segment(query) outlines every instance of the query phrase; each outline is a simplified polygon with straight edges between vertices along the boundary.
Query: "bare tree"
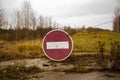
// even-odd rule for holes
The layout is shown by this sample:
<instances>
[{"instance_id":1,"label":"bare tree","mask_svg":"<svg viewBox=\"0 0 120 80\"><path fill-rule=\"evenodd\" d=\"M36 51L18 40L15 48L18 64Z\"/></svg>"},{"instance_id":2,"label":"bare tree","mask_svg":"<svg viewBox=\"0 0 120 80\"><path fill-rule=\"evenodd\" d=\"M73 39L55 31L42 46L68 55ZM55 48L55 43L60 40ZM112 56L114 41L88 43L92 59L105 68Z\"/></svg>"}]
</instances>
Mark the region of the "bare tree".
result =
<instances>
[{"instance_id":1,"label":"bare tree","mask_svg":"<svg viewBox=\"0 0 120 80\"><path fill-rule=\"evenodd\" d=\"M5 18L5 12L1 7L0 10L0 28L4 27L2 26L5 25L5 21L6 23Z\"/></svg>"},{"instance_id":2,"label":"bare tree","mask_svg":"<svg viewBox=\"0 0 120 80\"><path fill-rule=\"evenodd\" d=\"M115 13L115 17L113 23L113 31L115 32L119 32L120 34L120 8L116 9Z\"/></svg>"},{"instance_id":3,"label":"bare tree","mask_svg":"<svg viewBox=\"0 0 120 80\"><path fill-rule=\"evenodd\" d=\"M15 13L13 17L14 25L15 28L18 29L22 29L22 23L21 12L19 11L15 11Z\"/></svg>"},{"instance_id":4,"label":"bare tree","mask_svg":"<svg viewBox=\"0 0 120 80\"><path fill-rule=\"evenodd\" d=\"M48 28L48 17L45 17L44 21L45 23L43 24L45 24L44 28Z\"/></svg>"},{"instance_id":5,"label":"bare tree","mask_svg":"<svg viewBox=\"0 0 120 80\"><path fill-rule=\"evenodd\" d=\"M30 1L25 1L22 8L22 19L24 28L30 29L29 28L31 27L31 23L32 19L31 21L31 15L32 17L34 13L31 7L31 5Z\"/></svg>"},{"instance_id":6,"label":"bare tree","mask_svg":"<svg viewBox=\"0 0 120 80\"><path fill-rule=\"evenodd\" d=\"M38 25L41 29L42 28L45 26L45 20L43 16L40 16L38 22L39 20Z\"/></svg>"},{"instance_id":7,"label":"bare tree","mask_svg":"<svg viewBox=\"0 0 120 80\"><path fill-rule=\"evenodd\" d=\"M23 26L22 21L21 15L21 11L17 10L17 12L16 10L12 16L12 27L13 25L16 30L15 31L15 36L16 40L19 40L20 38L19 34L22 32L21 30Z\"/></svg>"},{"instance_id":8,"label":"bare tree","mask_svg":"<svg viewBox=\"0 0 120 80\"><path fill-rule=\"evenodd\" d=\"M31 21L30 25L33 30L37 29L36 28L36 23L37 25L36 20L36 18L33 12L30 17L30 23Z\"/></svg>"},{"instance_id":9,"label":"bare tree","mask_svg":"<svg viewBox=\"0 0 120 80\"><path fill-rule=\"evenodd\" d=\"M55 21L53 24L53 27L56 29L60 28L59 27L59 23Z\"/></svg>"},{"instance_id":10,"label":"bare tree","mask_svg":"<svg viewBox=\"0 0 120 80\"><path fill-rule=\"evenodd\" d=\"M31 29L29 28L33 29L34 28L35 30L36 21L35 17L34 12L31 7L30 1L24 1L23 5L22 6L21 10L17 10L15 13L13 19L14 17L14 23L16 28L19 29L26 28L27 29Z\"/></svg>"},{"instance_id":11,"label":"bare tree","mask_svg":"<svg viewBox=\"0 0 120 80\"><path fill-rule=\"evenodd\" d=\"M52 27L52 18L50 17L48 17L48 26L51 27Z\"/></svg>"},{"instance_id":12,"label":"bare tree","mask_svg":"<svg viewBox=\"0 0 120 80\"><path fill-rule=\"evenodd\" d=\"M35 39L36 36L35 35L36 23L36 19L34 14L32 14L30 18L31 18L31 22L30 25L31 23L30 27L31 26L33 30L33 38Z\"/></svg>"}]
</instances>

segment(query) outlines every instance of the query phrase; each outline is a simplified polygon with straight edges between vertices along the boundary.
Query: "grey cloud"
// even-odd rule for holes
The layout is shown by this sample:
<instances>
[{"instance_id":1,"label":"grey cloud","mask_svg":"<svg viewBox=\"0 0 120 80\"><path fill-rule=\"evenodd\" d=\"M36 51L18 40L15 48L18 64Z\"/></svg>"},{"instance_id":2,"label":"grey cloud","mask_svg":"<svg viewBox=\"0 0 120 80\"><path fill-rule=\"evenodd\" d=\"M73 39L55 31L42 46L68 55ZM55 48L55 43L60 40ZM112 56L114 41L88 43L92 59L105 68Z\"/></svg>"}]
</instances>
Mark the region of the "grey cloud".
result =
<instances>
[{"instance_id":1,"label":"grey cloud","mask_svg":"<svg viewBox=\"0 0 120 80\"><path fill-rule=\"evenodd\" d=\"M99 0L93 3L86 4L80 5L79 4L77 5L70 6L69 9L68 7L66 8L62 8L67 10L68 9L68 11L68 12L62 14L62 16L67 17L75 17L80 16L93 15L97 15L108 14L113 13L118 4L118 0ZM119 1L120 3L120 0Z\"/></svg>"},{"instance_id":2,"label":"grey cloud","mask_svg":"<svg viewBox=\"0 0 120 80\"><path fill-rule=\"evenodd\" d=\"M120 2L120 0L116 0L118 1L119 4Z\"/></svg>"}]
</instances>

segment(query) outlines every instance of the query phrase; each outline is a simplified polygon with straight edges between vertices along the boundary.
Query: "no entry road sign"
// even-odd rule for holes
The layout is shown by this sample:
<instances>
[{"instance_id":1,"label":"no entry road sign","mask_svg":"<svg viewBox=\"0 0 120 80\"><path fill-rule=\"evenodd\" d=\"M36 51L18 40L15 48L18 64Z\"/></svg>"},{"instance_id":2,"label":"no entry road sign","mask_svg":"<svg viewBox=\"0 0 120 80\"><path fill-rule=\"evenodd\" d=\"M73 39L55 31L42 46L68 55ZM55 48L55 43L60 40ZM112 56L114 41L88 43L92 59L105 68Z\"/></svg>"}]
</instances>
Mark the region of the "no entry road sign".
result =
<instances>
[{"instance_id":1,"label":"no entry road sign","mask_svg":"<svg viewBox=\"0 0 120 80\"><path fill-rule=\"evenodd\" d=\"M43 40L42 47L43 45L43 50L46 56L50 59L56 61L60 61L64 60L69 57L72 51L73 47L73 43L72 39L67 32L66 32L62 30L53 30L49 32L48 32L44 38Z\"/></svg>"}]
</instances>

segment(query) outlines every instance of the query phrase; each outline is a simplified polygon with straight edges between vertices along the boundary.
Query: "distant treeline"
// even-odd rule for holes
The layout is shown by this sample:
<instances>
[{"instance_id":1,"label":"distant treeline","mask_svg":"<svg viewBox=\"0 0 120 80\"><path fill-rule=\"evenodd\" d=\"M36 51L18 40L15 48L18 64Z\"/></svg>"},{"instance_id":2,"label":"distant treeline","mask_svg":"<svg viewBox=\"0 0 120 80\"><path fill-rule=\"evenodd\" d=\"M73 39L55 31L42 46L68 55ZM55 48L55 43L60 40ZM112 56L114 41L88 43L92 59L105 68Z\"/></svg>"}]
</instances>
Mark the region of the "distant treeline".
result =
<instances>
[{"instance_id":1,"label":"distant treeline","mask_svg":"<svg viewBox=\"0 0 120 80\"><path fill-rule=\"evenodd\" d=\"M7 14L4 9L0 5L0 40L14 41L17 40L15 41L24 40L28 40L40 38L43 38L48 31L55 29L61 28L66 31L71 35L79 32L94 31L98 32L99 31L110 31L108 30L101 29L99 28L91 28L93 27L85 28L86 27L78 28L73 28L70 26L61 26L58 22L53 20L51 16L47 16L47 17L40 15L36 16L36 15L33 9L32 8L30 1L27 1L25 0L23 4L21 6L20 10L16 10L15 13L14 11L12 17L8 18ZM113 31L116 32L120 33L120 8L118 8L115 12L115 18L113 20Z\"/></svg>"},{"instance_id":2,"label":"distant treeline","mask_svg":"<svg viewBox=\"0 0 120 80\"><path fill-rule=\"evenodd\" d=\"M13 41L28 40L38 39L42 39L47 33L48 32L56 28L47 27L49 28L37 28L36 30L24 28L22 29L0 29L0 40ZM108 31L110 30L106 30L98 28L93 28L91 27L87 28L81 27L83 28L78 28L64 27L63 30L64 30L70 34L71 35L75 34L79 32L86 32L90 31L94 32L103 31Z\"/></svg>"},{"instance_id":3,"label":"distant treeline","mask_svg":"<svg viewBox=\"0 0 120 80\"><path fill-rule=\"evenodd\" d=\"M17 30L11 29L8 30L4 29L0 29L0 40L14 41L25 40L30 40L39 38L43 38L43 36L49 31L53 29L51 28L39 28L35 30L24 28L22 29L15 29Z\"/></svg>"}]
</instances>

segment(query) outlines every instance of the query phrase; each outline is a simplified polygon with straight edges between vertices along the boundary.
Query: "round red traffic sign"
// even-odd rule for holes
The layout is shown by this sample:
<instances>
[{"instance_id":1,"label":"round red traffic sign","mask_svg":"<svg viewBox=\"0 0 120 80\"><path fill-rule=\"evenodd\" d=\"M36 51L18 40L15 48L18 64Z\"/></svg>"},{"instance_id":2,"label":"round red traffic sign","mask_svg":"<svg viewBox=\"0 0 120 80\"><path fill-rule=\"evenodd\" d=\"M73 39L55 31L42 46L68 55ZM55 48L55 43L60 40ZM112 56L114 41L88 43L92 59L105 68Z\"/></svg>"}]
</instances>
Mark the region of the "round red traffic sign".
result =
<instances>
[{"instance_id":1,"label":"round red traffic sign","mask_svg":"<svg viewBox=\"0 0 120 80\"><path fill-rule=\"evenodd\" d=\"M43 40L42 47L43 45L43 50L46 56L50 59L56 61L60 61L64 60L69 57L72 51L73 47L73 43L72 39L67 32L66 32L62 30L53 30L49 32L48 32L44 38Z\"/></svg>"}]
</instances>

